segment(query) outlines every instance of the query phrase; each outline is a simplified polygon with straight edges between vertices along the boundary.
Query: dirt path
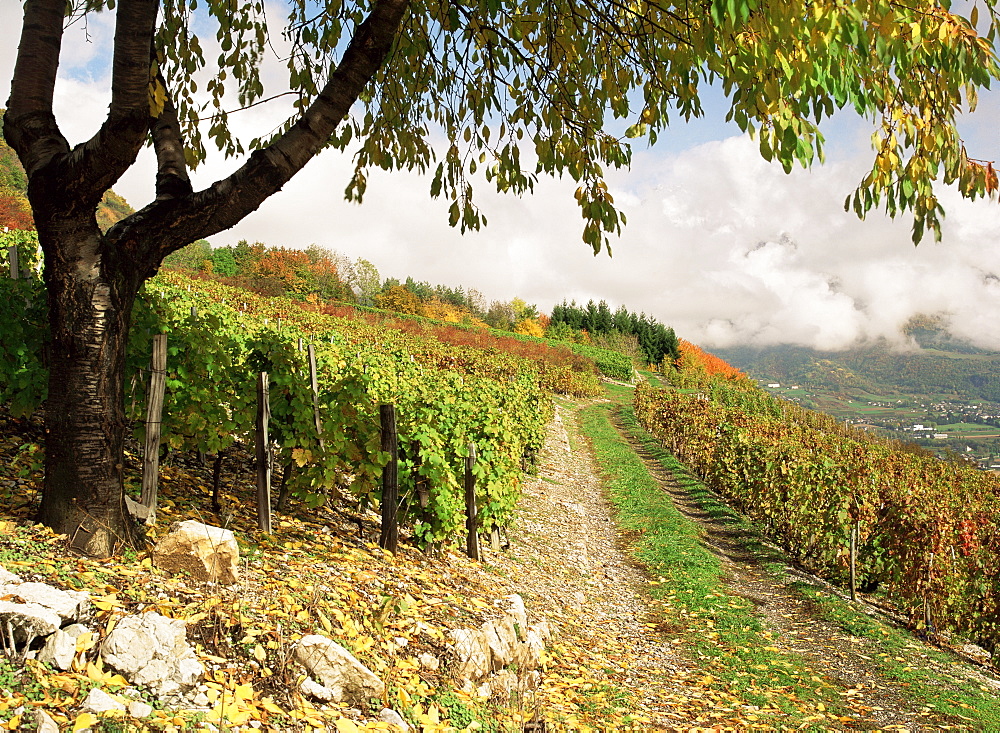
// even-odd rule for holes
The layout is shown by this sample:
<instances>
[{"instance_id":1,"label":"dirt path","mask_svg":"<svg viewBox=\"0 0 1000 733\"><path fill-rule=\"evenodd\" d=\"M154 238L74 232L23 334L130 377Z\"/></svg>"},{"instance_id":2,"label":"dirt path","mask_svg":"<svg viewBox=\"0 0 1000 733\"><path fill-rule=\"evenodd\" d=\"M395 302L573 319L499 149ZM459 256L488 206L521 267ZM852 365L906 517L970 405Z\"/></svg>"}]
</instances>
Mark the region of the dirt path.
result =
<instances>
[{"instance_id":1,"label":"dirt path","mask_svg":"<svg viewBox=\"0 0 1000 733\"><path fill-rule=\"evenodd\" d=\"M634 730L687 730L694 725L721 724L738 728L746 722L739 714L739 701L698 681L703 675L664 634L658 633L650 622L648 578L641 564L635 561L616 528L589 450L575 435L575 428L565 429L574 416L562 410L550 426L537 477L526 484L508 554L518 565L512 583L531 609L540 612L558 627L558 637L566 655L578 654L580 660L579 673L599 692L605 684L631 692L635 699L618 702L629 705ZM622 713L612 709L613 700L598 699L595 705L606 704L609 716Z\"/></svg>"},{"instance_id":2,"label":"dirt path","mask_svg":"<svg viewBox=\"0 0 1000 733\"><path fill-rule=\"evenodd\" d=\"M751 722L760 711L717 687L717 683L685 655L684 643L656 630L647 589L650 580L616 526L589 449L577 434L574 411L560 410L550 428L537 477L526 484L507 556L515 567L509 568L511 588L523 595L529 607L547 617L558 628L556 653L580 659L575 689L592 687L597 719L604 704L609 717L622 714L614 705L630 707L633 730L760 729ZM739 529L702 511L676 480L638 446L634 446L680 511L701 527L705 544L722 560L731 593L753 601L767 631L766 643L801 656L818 677L838 687L853 718L847 729L914 730L954 729L954 722L910 702L902 686L882 678L870 660L883 652L873 641L849 635L838 627L815 617L814 610L790 585L797 581L819 583L815 579L789 567L786 578L768 571L760 559L748 553L740 541ZM627 691L626 699L608 701L604 688ZM976 674L958 663L946 673L964 676ZM561 682L548 678L550 694ZM622 728L619 721L607 730Z\"/></svg>"}]
</instances>

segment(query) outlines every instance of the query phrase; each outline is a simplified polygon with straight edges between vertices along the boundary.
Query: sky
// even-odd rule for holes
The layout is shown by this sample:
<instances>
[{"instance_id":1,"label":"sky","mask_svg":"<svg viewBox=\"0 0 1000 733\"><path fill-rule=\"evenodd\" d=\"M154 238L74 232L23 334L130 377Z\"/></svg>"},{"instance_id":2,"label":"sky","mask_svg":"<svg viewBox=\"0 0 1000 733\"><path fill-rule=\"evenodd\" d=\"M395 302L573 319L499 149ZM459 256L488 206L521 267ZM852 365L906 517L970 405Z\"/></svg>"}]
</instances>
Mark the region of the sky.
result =
<instances>
[{"instance_id":1,"label":"sky","mask_svg":"<svg viewBox=\"0 0 1000 733\"><path fill-rule=\"evenodd\" d=\"M344 202L343 193L352 169L349 155L326 150L257 211L234 228L210 238L220 247L244 239L300 249L316 243L351 259L362 257L374 263L383 276L478 289L488 301L520 297L547 312L561 300L602 300L648 314L673 327L679 335L710 349L749 344L795 344L836 351L878 337L907 347L900 328L918 313L942 318L953 334L984 348L1000 350L1000 205L990 201L966 202L949 190L942 197L947 212L942 243L928 237L916 249L910 241L910 219L891 220L875 211L862 223L842 206L871 163L871 125L841 112L827 129L827 163L787 174L761 158L753 141L722 121L727 107L718 94L709 95L706 119L672 127L654 147L635 146L631 168L609 174L610 191L629 221L620 237L612 240L613 256L594 255L581 239L582 225L571 179L540 179L534 193L521 198L496 193L482 180L475 197L490 222L484 230L463 235L447 225L447 202L429 198L430 178L407 173L372 171L363 205ZM104 13L67 31L56 98L56 117L71 144L87 140L99 126L110 98L106 59L113 31L112 18ZM961 126L972 156L996 160L1000 94L994 93ZM151 200L155 165L148 149L114 189L138 209ZM0 23L11 31L0 48L0 100L7 99L20 23L20 3L0 2ZM270 131L285 114L274 104L233 115L235 127L248 138ZM240 162L215 155L193 175L198 189L231 172Z\"/></svg>"}]
</instances>

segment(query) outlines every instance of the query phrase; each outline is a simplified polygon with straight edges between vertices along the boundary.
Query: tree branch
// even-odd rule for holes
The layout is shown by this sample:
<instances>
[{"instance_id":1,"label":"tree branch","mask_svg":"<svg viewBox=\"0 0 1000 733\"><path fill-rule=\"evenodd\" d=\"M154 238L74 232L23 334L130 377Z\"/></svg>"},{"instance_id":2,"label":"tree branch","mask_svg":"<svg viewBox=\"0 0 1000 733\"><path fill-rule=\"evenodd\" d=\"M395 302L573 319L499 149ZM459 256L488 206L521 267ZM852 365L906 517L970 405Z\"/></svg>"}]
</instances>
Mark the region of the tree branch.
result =
<instances>
[{"instance_id":1,"label":"tree branch","mask_svg":"<svg viewBox=\"0 0 1000 733\"><path fill-rule=\"evenodd\" d=\"M256 209L282 186L325 146L338 125L348 114L351 107L388 57L409 5L409 0L376 0L372 12L357 29L340 62L319 95L296 123L268 147L253 153L243 166L226 178L216 182L208 189L179 198L156 201L113 227L107 233L107 237L116 241L145 240L155 249L146 253L148 276L154 272L163 256L191 242L230 228Z\"/></svg>"},{"instance_id":2,"label":"tree branch","mask_svg":"<svg viewBox=\"0 0 1000 733\"><path fill-rule=\"evenodd\" d=\"M56 156L68 152L68 143L60 132L52 111L52 103L61 47L65 0L29 0L25 3L23 27L7 108L4 118L4 134L7 141L17 153L29 179Z\"/></svg>"},{"instance_id":3,"label":"tree branch","mask_svg":"<svg viewBox=\"0 0 1000 733\"><path fill-rule=\"evenodd\" d=\"M156 200L160 201L190 195L193 191L188 173L182 136L176 110L168 91L160 116L151 120L150 132L157 161L156 190ZM157 80L166 90L166 85L162 75L158 73Z\"/></svg>"},{"instance_id":4,"label":"tree branch","mask_svg":"<svg viewBox=\"0 0 1000 733\"><path fill-rule=\"evenodd\" d=\"M108 115L101 128L86 144L74 151L69 165L80 169L71 175L83 184L80 189L81 194L96 201L115 183L134 162L149 131L150 102L149 96L152 42L160 0L119 0L117 8L112 79L112 98Z\"/></svg>"}]
</instances>

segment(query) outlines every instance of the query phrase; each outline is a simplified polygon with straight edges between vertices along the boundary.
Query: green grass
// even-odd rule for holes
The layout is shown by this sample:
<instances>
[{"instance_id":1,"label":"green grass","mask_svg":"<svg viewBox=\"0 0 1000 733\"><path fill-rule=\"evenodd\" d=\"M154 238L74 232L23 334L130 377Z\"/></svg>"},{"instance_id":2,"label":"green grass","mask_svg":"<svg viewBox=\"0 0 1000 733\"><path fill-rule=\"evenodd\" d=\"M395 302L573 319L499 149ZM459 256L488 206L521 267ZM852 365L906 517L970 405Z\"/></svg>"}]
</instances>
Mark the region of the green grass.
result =
<instances>
[{"instance_id":1,"label":"green grass","mask_svg":"<svg viewBox=\"0 0 1000 733\"><path fill-rule=\"evenodd\" d=\"M659 628L671 636L680 636L715 680L714 684L747 702L775 713L802 714L820 701L831 711L841 710L840 689L824 681L798 656L778 649L762 626L751 602L727 592L719 559L703 546L698 526L678 512L669 496L660 488L643 463L610 422L608 405L599 405L581 410L581 430L592 439L597 460L605 473L606 488L617 509L617 520L624 530L640 538L636 544L636 553L658 580L651 584L651 594L658 602ZM714 510L729 518L732 513L720 506Z\"/></svg>"},{"instance_id":2,"label":"green grass","mask_svg":"<svg viewBox=\"0 0 1000 733\"><path fill-rule=\"evenodd\" d=\"M960 717L973 724L976 730L1000 730L1000 700L996 691L989 687L951 675L943 674L927 666L930 661L946 667L955 663L955 657L944 651L916 643L910 634L904 630L874 619L842 599L823 592L808 584L795 583L793 587L804 597L812 601L821 617L855 636L876 641L884 651L872 660L882 676L900 683L912 700L943 714Z\"/></svg>"}]
</instances>

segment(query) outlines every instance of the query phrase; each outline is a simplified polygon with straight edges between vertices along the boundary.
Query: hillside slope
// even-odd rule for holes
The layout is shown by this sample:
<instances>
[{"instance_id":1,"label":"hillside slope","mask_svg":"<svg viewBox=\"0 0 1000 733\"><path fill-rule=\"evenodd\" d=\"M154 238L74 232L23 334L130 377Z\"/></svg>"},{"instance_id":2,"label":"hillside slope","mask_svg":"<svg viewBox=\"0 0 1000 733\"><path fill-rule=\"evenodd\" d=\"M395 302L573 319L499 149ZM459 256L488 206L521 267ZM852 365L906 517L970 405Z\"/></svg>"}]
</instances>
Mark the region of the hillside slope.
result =
<instances>
[{"instance_id":1,"label":"hillside slope","mask_svg":"<svg viewBox=\"0 0 1000 733\"><path fill-rule=\"evenodd\" d=\"M26 521L36 504L38 475L19 445L32 439L32 423L0 419L0 524L0 564L33 580L89 590L99 602L98 637L126 613L155 611L188 621L188 635L210 672L205 684L139 721L125 716L90 724L96 730L196 730L209 723L231 730L390 730L379 718L379 706L393 708L418 731L630 731L713 729L910 729L965 725L984 730L1000 722L995 681L978 669L849 607L821 584L795 571L775 570L773 550L754 549L752 531L704 494L679 468L666 468L637 437L625 438L610 425L608 403L561 401L560 418L550 424L538 475L527 483L506 548L484 551L484 563L474 563L450 548L426 555L405 542L395 558L377 549L377 514L346 506L312 509L298 504L283 515L270 536L259 533L252 518L253 473L242 458L243 471L226 482L224 516L205 515L210 470L180 455L164 471L161 525L188 518L229 524L244 547L241 583L224 588L165 573L137 557L112 565L66 556L63 540ZM537 675L521 672L528 685L510 689L511 674L497 673L485 688L456 681L455 648L448 643L450 630L482 624L511 592L523 596L531 621L545 620L553 632ZM15 730L28 711L44 709L63 727L82 722L81 701L95 686L120 699L145 696L96 662L98 646L81 649L77 666L58 673L31 660L18 666L0 657L0 679L8 692L0 707L0 725ZM286 651L302 634L328 635L353 653L388 684L385 696L366 709L317 702L297 693L298 671ZM646 469L628 442L647 453Z\"/></svg>"},{"instance_id":2,"label":"hillside slope","mask_svg":"<svg viewBox=\"0 0 1000 733\"><path fill-rule=\"evenodd\" d=\"M922 348L909 352L895 350L884 342L840 352L823 352L797 346L752 347L748 346L715 350L716 354L755 378L784 383L792 383L832 392L857 389L873 394L955 395L970 399L979 399L1000 402L1000 354L960 346L953 343L933 342L934 348Z\"/></svg>"}]
</instances>

